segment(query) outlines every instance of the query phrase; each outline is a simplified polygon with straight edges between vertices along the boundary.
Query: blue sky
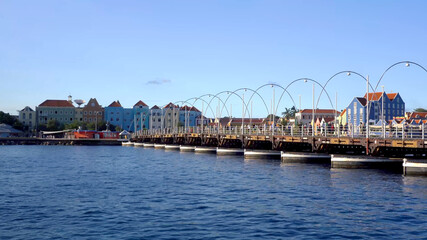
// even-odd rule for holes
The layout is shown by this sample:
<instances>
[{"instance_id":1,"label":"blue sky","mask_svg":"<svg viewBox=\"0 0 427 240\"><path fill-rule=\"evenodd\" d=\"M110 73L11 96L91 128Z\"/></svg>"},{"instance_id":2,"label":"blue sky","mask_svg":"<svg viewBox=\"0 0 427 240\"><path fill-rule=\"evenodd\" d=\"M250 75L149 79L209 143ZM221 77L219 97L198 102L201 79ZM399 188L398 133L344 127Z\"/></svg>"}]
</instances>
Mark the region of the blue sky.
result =
<instances>
[{"instance_id":1,"label":"blue sky","mask_svg":"<svg viewBox=\"0 0 427 240\"><path fill-rule=\"evenodd\" d=\"M311 78L323 84L338 71L351 70L369 77L374 86L383 72L393 63L405 60L413 61L427 67L427 28L426 1L274 1L270 0L164 1L31 1L1 0L0 8L0 110L14 114L26 106L34 107L47 99L65 99L71 94L74 98L87 100L95 96L101 105L108 106L113 100L120 100L123 106L130 107L141 99L150 106L185 100L193 97L246 87L255 89L264 84L275 83L285 86L293 80L300 78ZM384 85L386 92L400 92L408 110L418 107L427 107L427 72L416 66L406 68L403 63L389 70L380 85ZM337 95L339 109L345 108L354 96L363 96L367 88L363 79L355 75L348 76L344 74L334 77L327 89L334 103ZM312 108L312 84L299 81L288 88L297 104L300 95L302 108ZM234 94L227 103L234 116L241 116L241 101ZM267 112L260 99L253 97L254 116L264 116ZM272 101L272 88L267 87L259 90L269 108ZM278 106L278 112L293 105L289 98L285 96ZM324 108L331 107L327 98L322 97L318 106ZM280 88L275 88L276 104L281 93ZM249 93L245 93L245 99L249 99ZM195 105L201 107L201 100ZM316 96L320 92L316 86Z\"/></svg>"}]
</instances>

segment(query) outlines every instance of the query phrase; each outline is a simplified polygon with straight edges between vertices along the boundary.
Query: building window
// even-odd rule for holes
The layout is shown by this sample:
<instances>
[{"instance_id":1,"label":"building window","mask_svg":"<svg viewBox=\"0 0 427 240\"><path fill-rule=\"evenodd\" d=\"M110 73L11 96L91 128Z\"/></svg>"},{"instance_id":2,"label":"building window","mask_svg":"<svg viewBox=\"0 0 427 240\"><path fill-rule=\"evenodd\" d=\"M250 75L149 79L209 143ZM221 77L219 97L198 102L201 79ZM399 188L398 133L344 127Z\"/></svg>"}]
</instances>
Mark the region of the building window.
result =
<instances>
[{"instance_id":1,"label":"building window","mask_svg":"<svg viewBox=\"0 0 427 240\"><path fill-rule=\"evenodd\" d=\"M84 118L84 121L87 121L87 118Z\"/></svg>"},{"instance_id":2,"label":"building window","mask_svg":"<svg viewBox=\"0 0 427 240\"><path fill-rule=\"evenodd\" d=\"M24 112L22 115L25 120L26 115Z\"/></svg>"},{"instance_id":3,"label":"building window","mask_svg":"<svg viewBox=\"0 0 427 240\"><path fill-rule=\"evenodd\" d=\"M89 111L89 115L92 115L92 111Z\"/></svg>"}]
</instances>

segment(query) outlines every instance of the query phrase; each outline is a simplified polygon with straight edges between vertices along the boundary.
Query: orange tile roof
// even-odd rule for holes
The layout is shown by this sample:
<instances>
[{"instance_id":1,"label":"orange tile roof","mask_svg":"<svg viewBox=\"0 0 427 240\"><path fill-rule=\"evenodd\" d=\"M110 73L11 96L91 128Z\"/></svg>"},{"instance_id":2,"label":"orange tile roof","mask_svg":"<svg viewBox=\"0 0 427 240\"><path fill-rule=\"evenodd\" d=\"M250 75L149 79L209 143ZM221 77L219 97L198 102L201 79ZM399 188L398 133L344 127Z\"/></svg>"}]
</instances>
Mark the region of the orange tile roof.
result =
<instances>
[{"instance_id":1,"label":"orange tile roof","mask_svg":"<svg viewBox=\"0 0 427 240\"><path fill-rule=\"evenodd\" d=\"M388 95L387 93L388 98L392 101L394 100L397 95L397 93L389 93Z\"/></svg>"},{"instance_id":2,"label":"orange tile roof","mask_svg":"<svg viewBox=\"0 0 427 240\"><path fill-rule=\"evenodd\" d=\"M381 92L375 92L373 93L369 93L369 101L378 101L381 97L383 93ZM390 93L386 94L388 98L392 101L394 100L398 93ZM366 93L363 98L367 99L366 98Z\"/></svg>"},{"instance_id":3,"label":"orange tile roof","mask_svg":"<svg viewBox=\"0 0 427 240\"><path fill-rule=\"evenodd\" d=\"M122 107L122 106L118 100L113 102L107 107Z\"/></svg>"},{"instance_id":4,"label":"orange tile roof","mask_svg":"<svg viewBox=\"0 0 427 240\"><path fill-rule=\"evenodd\" d=\"M150 109L161 109L156 105L155 105Z\"/></svg>"},{"instance_id":5,"label":"orange tile roof","mask_svg":"<svg viewBox=\"0 0 427 240\"><path fill-rule=\"evenodd\" d=\"M74 105L70 102L66 100L45 100L44 102L39 105L39 107L73 107L74 109Z\"/></svg>"},{"instance_id":6,"label":"orange tile roof","mask_svg":"<svg viewBox=\"0 0 427 240\"><path fill-rule=\"evenodd\" d=\"M369 93L369 101L377 101L381 98L382 94L382 92L375 92L373 93ZM363 98L367 99L366 98L366 93Z\"/></svg>"},{"instance_id":7,"label":"orange tile roof","mask_svg":"<svg viewBox=\"0 0 427 240\"><path fill-rule=\"evenodd\" d=\"M187 111L191 111L191 108L189 106L185 105L186 106L182 106L180 109L180 110Z\"/></svg>"},{"instance_id":8,"label":"orange tile roof","mask_svg":"<svg viewBox=\"0 0 427 240\"><path fill-rule=\"evenodd\" d=\"M418 118L427 118L427 112L413 112L409 114L409 119Z\"/></svg>"},{"instance_id":9,"label":"orange tile roof","mask_svg":"<svg viewBox=\"0 0 427 240\"><path fill-rule=\"evenodd\" d=\"M143 102L144 101L139 100L134 106L149 106L147 105Z\"/></svg>"}]
</instances>

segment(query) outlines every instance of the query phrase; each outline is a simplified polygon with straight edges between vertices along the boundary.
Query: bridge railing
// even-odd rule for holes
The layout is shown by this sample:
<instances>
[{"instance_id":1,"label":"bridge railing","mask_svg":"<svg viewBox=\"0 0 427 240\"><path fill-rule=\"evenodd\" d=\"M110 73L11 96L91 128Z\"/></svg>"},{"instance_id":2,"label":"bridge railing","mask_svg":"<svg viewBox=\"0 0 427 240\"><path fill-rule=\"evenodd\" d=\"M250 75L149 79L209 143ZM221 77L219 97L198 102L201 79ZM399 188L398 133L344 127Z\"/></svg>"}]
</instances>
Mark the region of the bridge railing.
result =
<instances>
[{"instance_id":1,"label":"bridge railing","mask_svg":"<svg viewBox=\"0 0 427 240\"><path fill-rule=\"evenodd\" d=\"M227 126L223 127L211 126L206 126L202 128L200 126L192 127L184 127L157 129L146 129L133 134L133 137L156 134L160 135L165 134L189 134L193 133L202 134L211 134L234 135L243 136L241 135L278 136L284 136L307 137L313 136L320 137L351 137L358 138L367 136L366 131L367 127L362 125L356 126L349 125L341 126L330 125L317 126L313 129L310 125L296 126L277 126L273 128L272 126L256 126L254 127L244 126L242 130L242 126ZM425 139L427 136L427 126L423 125L406 125L388 126L384 128L380 126L369 126L369 138L405 139Z\"/></svg>"}]
</instances>

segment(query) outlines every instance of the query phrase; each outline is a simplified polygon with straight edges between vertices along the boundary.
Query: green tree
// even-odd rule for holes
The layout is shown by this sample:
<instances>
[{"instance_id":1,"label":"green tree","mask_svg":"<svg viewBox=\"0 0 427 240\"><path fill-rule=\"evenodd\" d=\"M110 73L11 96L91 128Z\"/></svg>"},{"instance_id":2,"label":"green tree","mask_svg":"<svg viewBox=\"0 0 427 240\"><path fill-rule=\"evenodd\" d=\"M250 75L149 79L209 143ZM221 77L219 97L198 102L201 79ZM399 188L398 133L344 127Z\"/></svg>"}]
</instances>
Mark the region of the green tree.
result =
<instances>
[{"instance_id":1,"label":"green tree","mask_svg":"<svg viewBox=\"0 0 427 240\"><path fill-rule=\"evenodd\" d=\"M1 111L0 112L0 123L8 124L9 125L13 126L15 122L19 121L14 117L9 114L10 113L5 113Z\"/></svg>"},{"instance_id":2,"label":"green tree","mask_svg":"<svg viewBox=\"0 0 427 240\"><path fill-rule=\"evenodd\" d=\"M120 126L116 126L115 129L115 131L120 132L122 131L122 128Z\"/></svg>"},{"instance_id":3,"label":"green tree","mask_svg":"<svg viewBox=\"0 0 427 240\"><path fill-rule=\"evenodd\" d=\"M418 108L414 109L414 112L427 112L427 109L423 108Z\"/></svg>"},{"instance_id":4,"label":"green tree","mask_svg":"<svg viewBox=\"0 0 427 240\"><path fill-rule=\"evenodd\" d=\"M66 124L65 123L64 129L74 129L76 130L80 128L80 126L82 130L85 130L86 128L86 123L79 121L73 121L72 123Z\"/></svg>"},{"instance_id":5,"label":"green tree","mask_svg":"<svg viewBox=\"0 0 427 240\"><path fill-rule=\"evenodd\" d=\"M99 121L97 126L98 130L98 131L102 131L107 130L107 122L106 122L102 120L103 121Z\"/></svg>"},{"instance_id":6,"label":"green tree","mask_svg":"<svg viewBox=\"0 0 427 240\"><path fill-rule=\"evenodd\" d=\"M47 128L47 130L52 131L56 131L61 130L60 126L61 127L59 122L56 120L53 119L48 121L46 126Z\"/></svg>"},{"instance_id":7,"label":"green tree","mask_svg":"<svg viewBox=\"0 0 427 240\"><path fill-rule=\"evenodd\" d=\"M282 125L286 125L289 121L289 119L295 118L295 114L297 113L297 110L294 106L290 108L285 108L285 111L283 112L282 113L283 118Z\"/></svg>"}]
</instances>

